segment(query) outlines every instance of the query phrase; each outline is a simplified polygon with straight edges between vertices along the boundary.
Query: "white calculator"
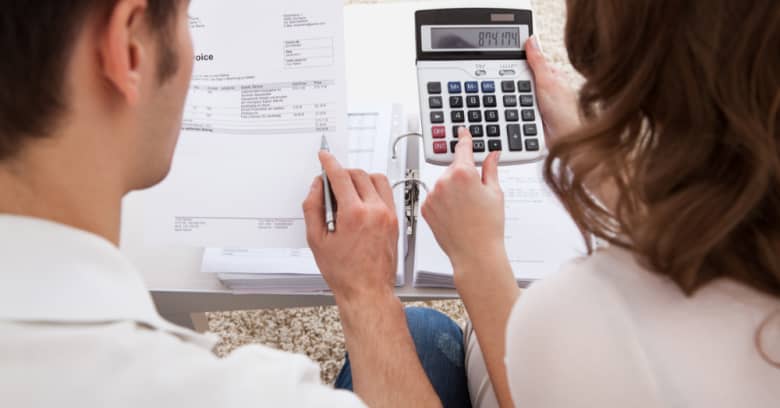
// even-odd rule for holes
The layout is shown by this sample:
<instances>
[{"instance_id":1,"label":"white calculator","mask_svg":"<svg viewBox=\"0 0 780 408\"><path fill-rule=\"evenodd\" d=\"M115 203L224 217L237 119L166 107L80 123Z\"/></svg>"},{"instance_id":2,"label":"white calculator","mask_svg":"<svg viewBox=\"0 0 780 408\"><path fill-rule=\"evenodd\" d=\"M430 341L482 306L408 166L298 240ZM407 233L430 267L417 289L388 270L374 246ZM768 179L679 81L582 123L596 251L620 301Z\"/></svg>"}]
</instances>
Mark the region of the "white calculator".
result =
<instances>
[{"instance_id":1,"label":"white calculator","mask_svg":"<svg viewBox=\"0 0 780 408\"><path fill-rule=\"evenodd\" d=\"M546 151L542 122L537 105L533 75L527 63L524 48L525 42L533 33L533 17L531 9L455 8L416 11L416 25L417 69L425 159L430 164L448 165L453 160L459 127L467 127L473 135L474 160L480 164L491 151L501 151L500 164L517 164L535 162L545 157Z\"/></svg>"}]
</instances>

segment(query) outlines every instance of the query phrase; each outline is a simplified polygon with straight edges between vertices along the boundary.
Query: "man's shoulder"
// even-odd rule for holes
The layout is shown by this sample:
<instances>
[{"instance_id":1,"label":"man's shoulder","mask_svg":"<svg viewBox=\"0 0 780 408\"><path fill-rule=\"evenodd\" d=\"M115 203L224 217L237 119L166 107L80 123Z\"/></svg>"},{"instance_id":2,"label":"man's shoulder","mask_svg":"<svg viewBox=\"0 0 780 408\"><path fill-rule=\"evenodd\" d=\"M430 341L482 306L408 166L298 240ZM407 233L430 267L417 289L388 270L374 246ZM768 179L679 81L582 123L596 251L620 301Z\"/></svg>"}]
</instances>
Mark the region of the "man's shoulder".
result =
<instances>
[{"instance_id":1,"label":"man's shoulder","mask_svg":"<svg viewBox=\"0 0 780 408\"><path fill-rule=\"evenodd\" d=\"M138 406L142 404L184 406L240 406L259 405L288 406L361 406L360 402L352 393L338 392L320 383L318 366L305 356L287 353L258 345L245 346L220 359L208 350L168 333L143 328L131 322L101 325L30 325L0 322L1 343L4 350L0 372L1 388L14 383L17 389L50 389L49 393L0 393L11 399L2 402L33 402L38 406L46 405L42 399L52 398L52 402L70 401L81 406L101 406L100 401L115 401L111 406Z\"/></svg>"}]
</instances>

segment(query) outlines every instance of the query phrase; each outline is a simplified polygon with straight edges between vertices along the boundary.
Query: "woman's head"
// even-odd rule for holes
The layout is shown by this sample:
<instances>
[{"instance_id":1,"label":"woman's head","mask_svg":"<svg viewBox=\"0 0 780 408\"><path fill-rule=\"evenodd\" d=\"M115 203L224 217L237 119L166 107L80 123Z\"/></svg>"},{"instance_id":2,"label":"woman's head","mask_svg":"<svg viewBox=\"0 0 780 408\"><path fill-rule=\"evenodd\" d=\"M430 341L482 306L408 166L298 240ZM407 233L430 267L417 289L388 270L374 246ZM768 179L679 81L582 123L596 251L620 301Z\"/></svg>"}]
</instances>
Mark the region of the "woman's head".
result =
<instances>
[{"instance_id":1,"label":"woman's head","mask_svg":"<svg viewBox=\"0 0 780 408\"><path fill-rule=\"evenodd\" d=\"M767 292L780 296L780 4L775 0L740 1L724 0L691 1L669 0L568 0L568 18L565 37L571 63L586 79L579 100L587 124L552 147L544 175L583 231L632 249L655 270L672 278L689 293L716 277L729 276ZM589 195L584 186L604 178L613 183L618 196L613 209L607 212Z\"/></svg>"}]
</instances>

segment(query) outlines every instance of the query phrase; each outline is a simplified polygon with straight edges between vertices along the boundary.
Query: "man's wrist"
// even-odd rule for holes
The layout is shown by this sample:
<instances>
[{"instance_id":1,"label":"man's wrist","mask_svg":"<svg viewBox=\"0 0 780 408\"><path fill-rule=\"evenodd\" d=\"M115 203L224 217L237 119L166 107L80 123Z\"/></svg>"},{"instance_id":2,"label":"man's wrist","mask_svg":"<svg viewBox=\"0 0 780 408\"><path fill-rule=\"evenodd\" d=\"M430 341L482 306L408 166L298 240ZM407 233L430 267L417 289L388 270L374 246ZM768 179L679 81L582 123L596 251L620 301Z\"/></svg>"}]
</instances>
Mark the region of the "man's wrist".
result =
<instances>
[{"instance_id":1,"label":"man's wrist","mask_svg":"<svg viewBox=\"0 0 780 408\"><path fill-rule=\"evenodd\" d=\"M367 328L376 326L377 322L385 321L389 318L403 316L403 305L400 300L395 294L392 287L388 289L375 292L363 293L348 297L336 297L336 300L345 334L355 334Z\"/></svg>"}]
</instances>

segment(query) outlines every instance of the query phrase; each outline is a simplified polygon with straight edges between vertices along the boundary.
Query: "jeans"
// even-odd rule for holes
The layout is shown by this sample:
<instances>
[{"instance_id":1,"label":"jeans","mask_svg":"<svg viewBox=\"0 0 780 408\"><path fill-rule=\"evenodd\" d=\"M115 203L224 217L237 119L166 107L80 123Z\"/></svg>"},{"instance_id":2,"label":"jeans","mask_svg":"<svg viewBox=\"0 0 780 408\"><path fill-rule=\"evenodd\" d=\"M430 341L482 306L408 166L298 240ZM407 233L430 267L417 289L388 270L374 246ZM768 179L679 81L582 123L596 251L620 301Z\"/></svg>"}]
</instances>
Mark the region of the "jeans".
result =
<instances>
[{"instance_id":1,"label":"jeans","mask_svg":"<svg viewBox=\"0 0 780 408\"><path fill-rule=\"evenodd\" d=\"M444 407L471 407L466 376L463 337L462 331L456 323L445 315L432 309L410 307L405 310L409 330L413 338L418 356L426 374ZM335 382L335 387L339 389L352 390L353 386L349 356L347 356L345 363Z\"/></svg>"}]
</instances>

